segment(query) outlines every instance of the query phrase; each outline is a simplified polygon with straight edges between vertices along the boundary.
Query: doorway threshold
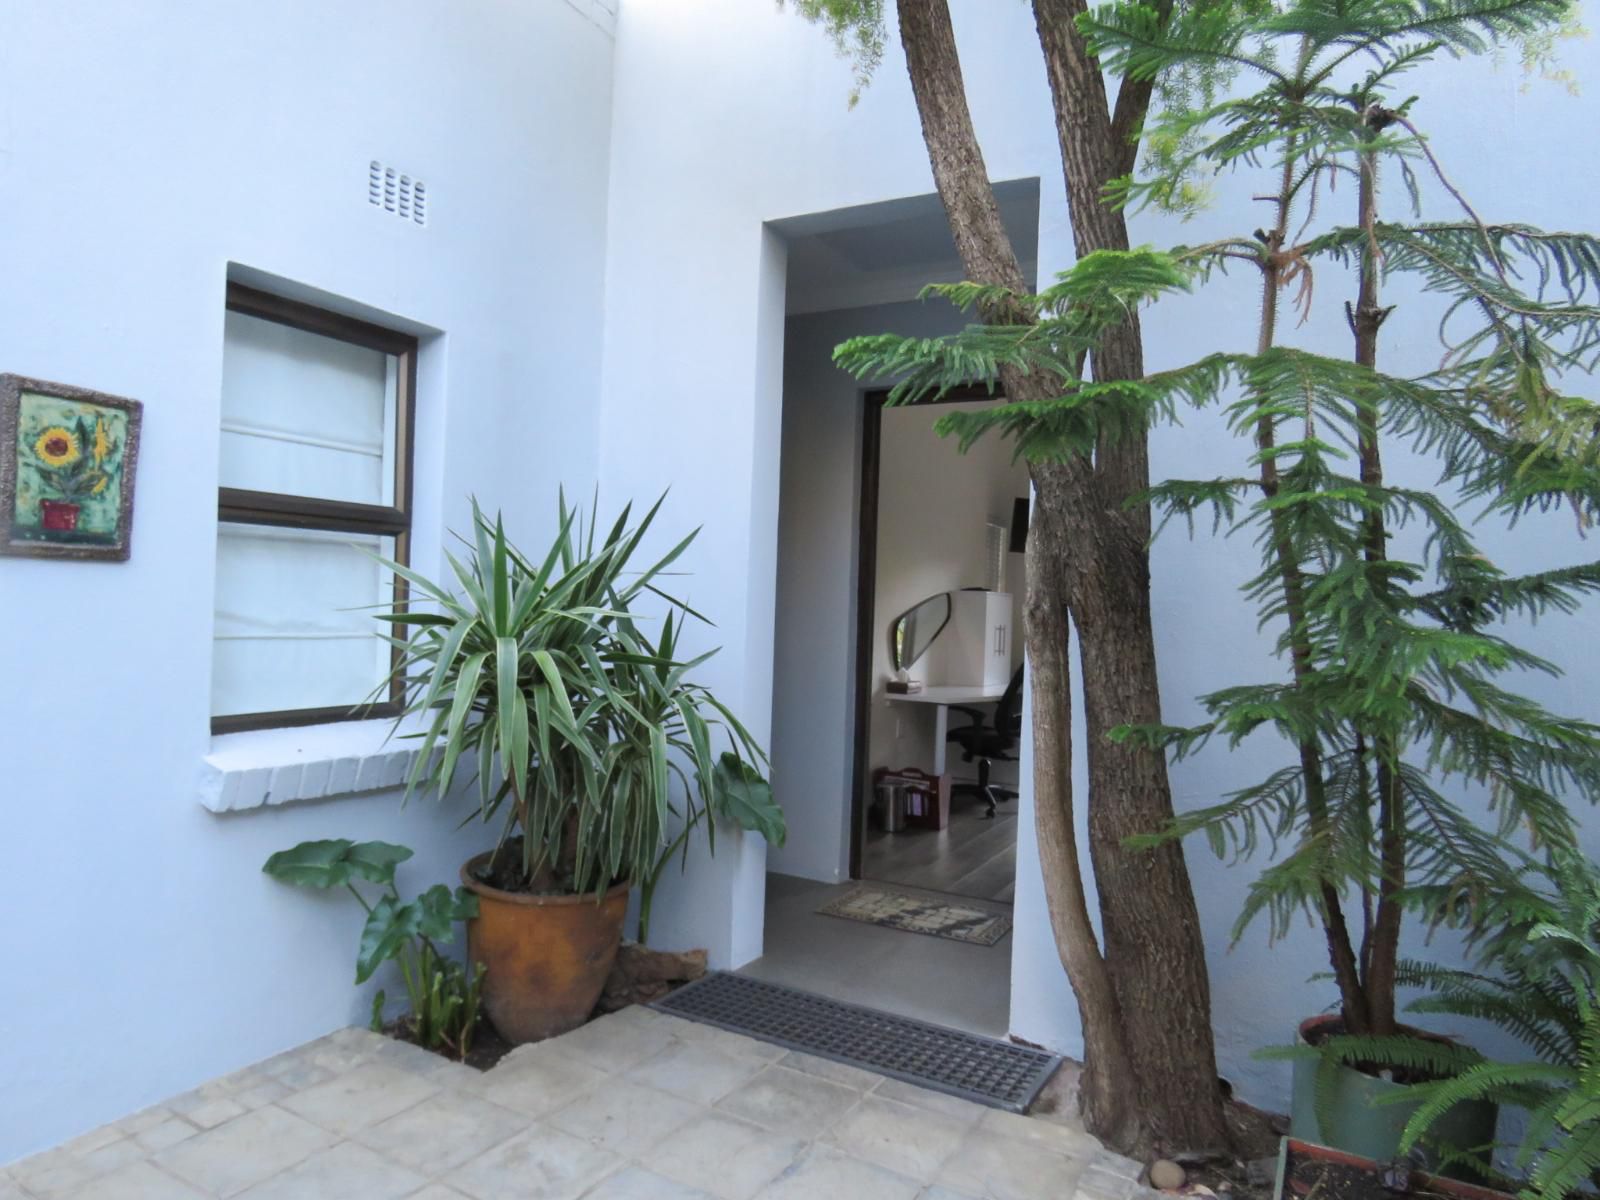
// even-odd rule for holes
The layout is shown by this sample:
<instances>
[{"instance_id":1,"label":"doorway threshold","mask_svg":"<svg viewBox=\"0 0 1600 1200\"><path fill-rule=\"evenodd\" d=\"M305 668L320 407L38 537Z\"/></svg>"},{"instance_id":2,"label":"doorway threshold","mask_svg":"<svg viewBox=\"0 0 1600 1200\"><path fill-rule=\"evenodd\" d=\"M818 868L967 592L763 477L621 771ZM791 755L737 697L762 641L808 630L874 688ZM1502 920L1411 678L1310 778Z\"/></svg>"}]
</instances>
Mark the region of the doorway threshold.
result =
<instances>
[{"instance_id":1,"label":"doorway threshold","mask_svg":"<svg viewBox=\"0 0 1600 1200\"><path fill-rule=\"evenodd\" d=\"M1007 1038L1010 1030L1010 973L1014 935L990 946L930 937L828 915L817 910L855 890L858 882L828 883L773 873L768 875L763 956L740 968L740 975L810 991L838 1000L992 1038ZM964 899L960 902L1009 914L1010 906Z\"/></svg>"}]
</instances>

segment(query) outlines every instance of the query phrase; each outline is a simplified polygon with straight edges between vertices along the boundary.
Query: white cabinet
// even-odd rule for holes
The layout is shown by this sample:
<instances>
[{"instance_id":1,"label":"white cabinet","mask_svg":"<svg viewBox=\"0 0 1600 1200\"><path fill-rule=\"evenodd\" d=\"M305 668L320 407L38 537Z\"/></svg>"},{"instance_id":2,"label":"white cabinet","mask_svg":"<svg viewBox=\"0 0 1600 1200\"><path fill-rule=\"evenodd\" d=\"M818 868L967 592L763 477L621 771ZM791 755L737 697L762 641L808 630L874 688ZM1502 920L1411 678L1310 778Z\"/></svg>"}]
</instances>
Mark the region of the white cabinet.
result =
<instances>
[{"instance_id":1,"label":"white cabinet","mask_svg":"<svg viewBox=\"0 0 1600 1200\"><path fill-rule=\"evenodd\" d=\"M1007 593L972 590L950 592L952 605L950 622L930 649L937 655L929 670L929 685L977 687L995 691L1003 690L1011 677L1013 608L1012 597Z\"/></svg>"}]
</instances>

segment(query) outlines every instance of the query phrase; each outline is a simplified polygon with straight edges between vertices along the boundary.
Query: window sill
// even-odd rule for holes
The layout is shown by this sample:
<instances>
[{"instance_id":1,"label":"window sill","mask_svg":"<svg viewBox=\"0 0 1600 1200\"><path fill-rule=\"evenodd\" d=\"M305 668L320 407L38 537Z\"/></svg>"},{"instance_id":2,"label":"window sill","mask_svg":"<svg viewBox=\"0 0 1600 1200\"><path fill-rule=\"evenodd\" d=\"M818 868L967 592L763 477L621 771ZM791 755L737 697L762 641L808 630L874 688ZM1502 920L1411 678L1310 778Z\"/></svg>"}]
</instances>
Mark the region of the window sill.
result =
<instances>
[{"instance_id":1,"label":"window sill","mask_svg":"<svg viewBox=\"0 0 1600 1200\"><path fill-rule=\"evenodd\" d=\"M390 736L394 722L384 719L242 732L214 736L202 764L198 798L203 808L220 813L402 787L418 752L414 743Z\"/></svg>"}]
</instances>

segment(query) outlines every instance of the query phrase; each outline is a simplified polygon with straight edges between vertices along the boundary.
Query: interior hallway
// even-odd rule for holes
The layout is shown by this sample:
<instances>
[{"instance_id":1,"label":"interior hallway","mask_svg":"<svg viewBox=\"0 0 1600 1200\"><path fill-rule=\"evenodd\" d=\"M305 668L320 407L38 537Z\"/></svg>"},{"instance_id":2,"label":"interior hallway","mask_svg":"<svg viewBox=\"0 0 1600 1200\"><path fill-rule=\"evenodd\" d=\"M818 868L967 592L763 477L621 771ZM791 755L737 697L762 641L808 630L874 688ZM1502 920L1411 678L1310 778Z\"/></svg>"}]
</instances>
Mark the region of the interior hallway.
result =
<instances>
[{"instance_id":1,"label":"interior hallway","mask_svg":"<svg viewBox=\"0 0 1600 1200\"><path fill-rule=\"evenodd\" d=\"M985 803L967 795L952 798L949 824L941 831L910 827L893 834L870 828L863 846L863 878L960 896L1009 904L1014 899L1016 866L1017 803L1014 799L1000 807L994 819L984 818Z\"/></svg>"},{"instance_id":2,"label":"interior hallway","mask_svg":"<svg viewBox=\"0 0 1600 1200\"><path fill-rule=\"evenodd\" d=\"M1005 1039L1009 1031L1012 935L989 947L892 929L816 913L817 908L859 884L828 884L776 874L768 874L764 955L741 969L741 973L836 999L986 1036ZM942 896L946 899L1009 913L1009 905Z\"/></svg>"}]
</instances>

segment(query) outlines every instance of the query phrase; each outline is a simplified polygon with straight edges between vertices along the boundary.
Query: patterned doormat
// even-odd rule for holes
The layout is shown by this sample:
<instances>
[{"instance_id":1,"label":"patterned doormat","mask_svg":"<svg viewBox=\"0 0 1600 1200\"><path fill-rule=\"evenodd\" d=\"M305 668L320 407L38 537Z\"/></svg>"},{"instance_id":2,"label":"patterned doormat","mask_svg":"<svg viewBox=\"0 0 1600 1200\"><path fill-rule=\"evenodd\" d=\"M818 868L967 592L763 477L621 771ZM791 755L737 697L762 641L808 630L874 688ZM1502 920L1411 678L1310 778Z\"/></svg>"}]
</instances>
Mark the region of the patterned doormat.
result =
<instances>
[{"instance_id":1,"label":"patterned doormat","mask_svg":"<svg viewBox=\"0 0 1600 1200\"><path fill-rule=\"evenodd\" d=\"M897 891L875 885L862 885L820 907L818 913L906 931L988 946L995 946L1011 931L1011 917L981 909L944 901L923 895Z\"/></svg>"}]
</instances>

